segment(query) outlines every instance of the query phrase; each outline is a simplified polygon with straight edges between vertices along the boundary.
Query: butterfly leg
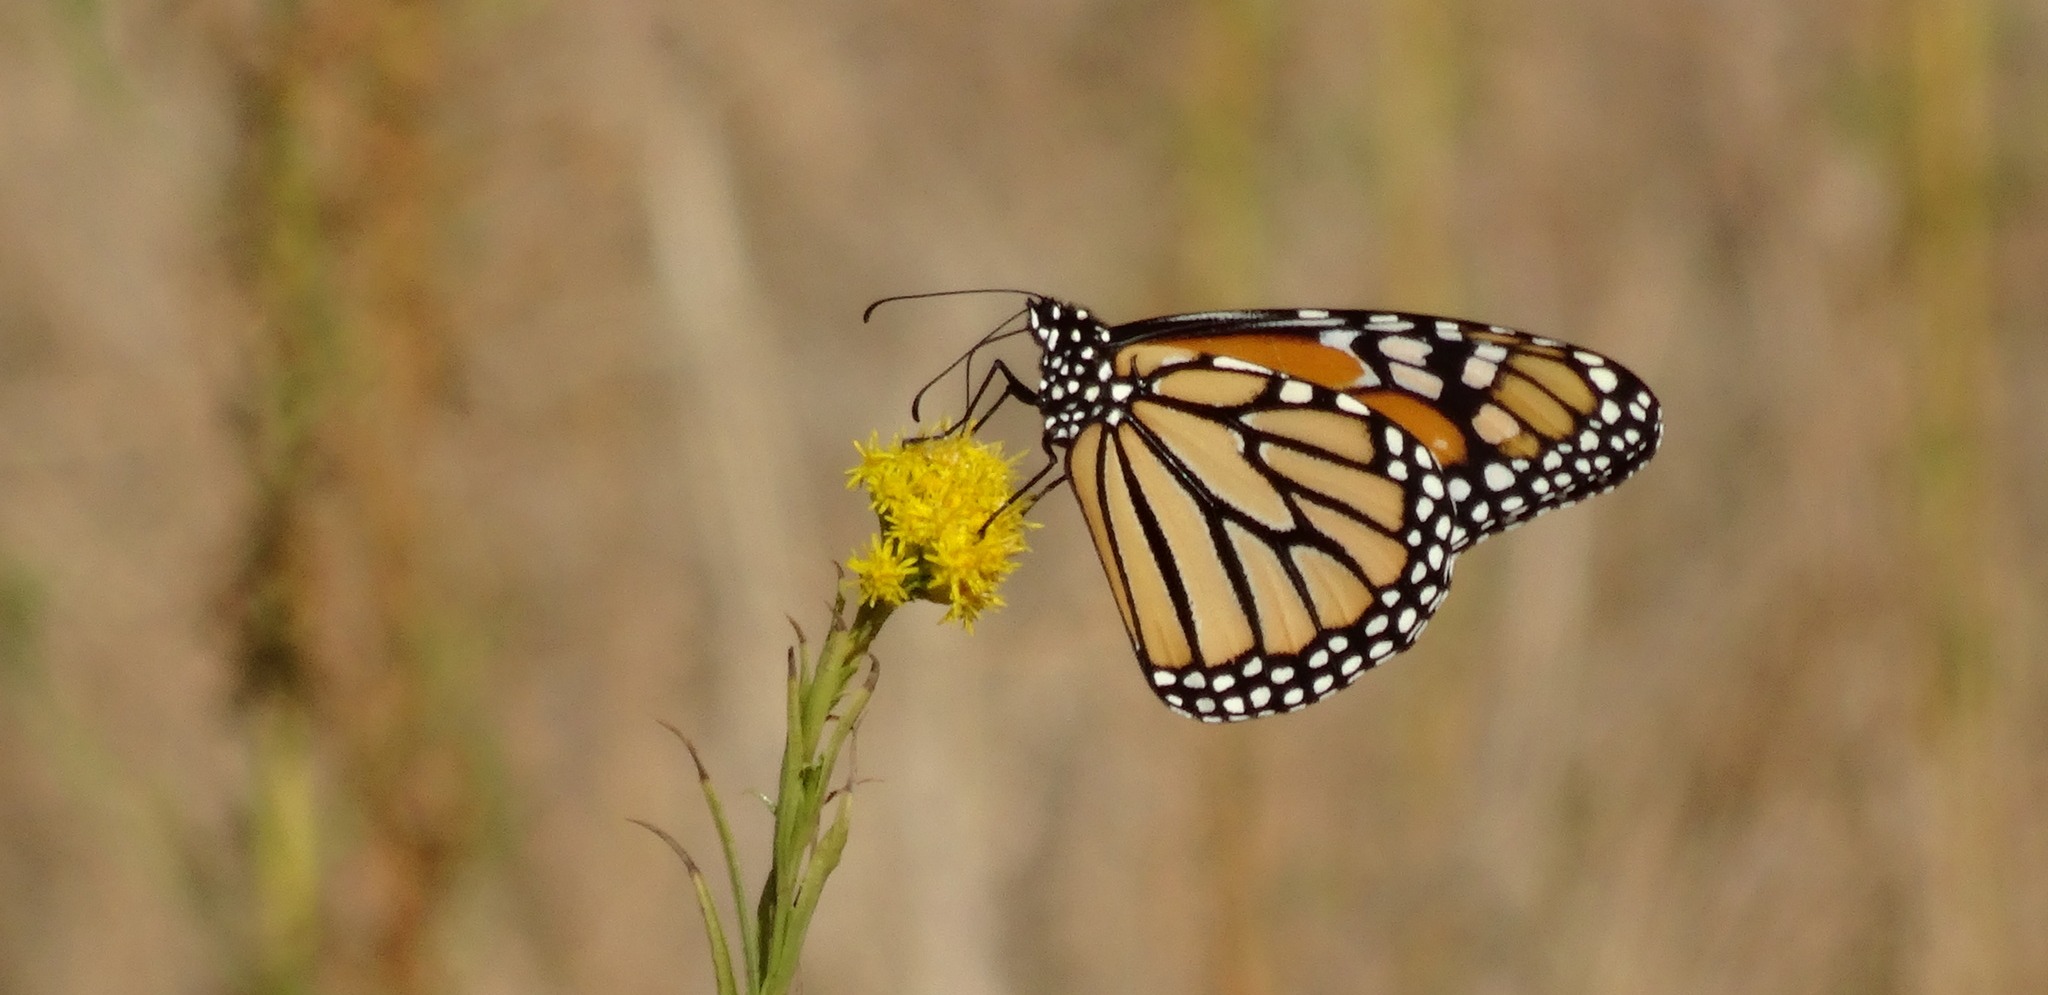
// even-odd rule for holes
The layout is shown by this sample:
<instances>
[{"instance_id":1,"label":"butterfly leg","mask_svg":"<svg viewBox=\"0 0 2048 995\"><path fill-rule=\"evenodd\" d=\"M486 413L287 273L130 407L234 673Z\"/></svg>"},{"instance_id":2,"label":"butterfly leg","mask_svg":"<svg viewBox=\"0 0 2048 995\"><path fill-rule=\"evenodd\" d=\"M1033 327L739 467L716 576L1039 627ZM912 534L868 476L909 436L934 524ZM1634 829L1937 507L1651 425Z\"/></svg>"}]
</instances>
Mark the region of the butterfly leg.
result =
<instances>
[{"instance_id":1,"label":"butterfly leg","mask_svg":"<svg viewBox=\"0 0 2048 995\"><path fill-rule=\"evenodd\" d=\"M1003 361L995 360L967 408L970 413L978 406L999 374L1006 381L1003 391L973 423L970 433L977 431L990 419L1005 401L1015 398L1035 408L1040 401L1038 392L1030 388L1013 373Z\"/></svg>"},{"instance_id":2,"label":"butterfly leg","mask_svg":"<svg viewBox=\"0 0 2048 995\"><path fill-rule=\"evenodd\" d=\"M1052 490L1068 480L1068 475L1063 473L1046 484L1035 493L1030 493L1060 462L1056 459L1049 459L1047 463L1036 472L1015 491L984 523L981 531L985 533L988 525L1022 499L1027 510Z\"/></svg>"},{"instance_id":3,"label":"butterfly leg","mask_svg":"<svg viewBox=\"0 0 2048 995\"><path fill-rule=\"evenodd\" d=\"M1005 401L1015 397L1036 408L1039 402L1038 392L1030 388L1014 374L1004 362L996 360L970 398L962 420L941 432L907 441L916 442L947 437L964 430L972 434L980 429ZM1005 381L1001 392L984 412L977 416L973 413L983 402L999 376Z\"/></svg>"}]
</instances>

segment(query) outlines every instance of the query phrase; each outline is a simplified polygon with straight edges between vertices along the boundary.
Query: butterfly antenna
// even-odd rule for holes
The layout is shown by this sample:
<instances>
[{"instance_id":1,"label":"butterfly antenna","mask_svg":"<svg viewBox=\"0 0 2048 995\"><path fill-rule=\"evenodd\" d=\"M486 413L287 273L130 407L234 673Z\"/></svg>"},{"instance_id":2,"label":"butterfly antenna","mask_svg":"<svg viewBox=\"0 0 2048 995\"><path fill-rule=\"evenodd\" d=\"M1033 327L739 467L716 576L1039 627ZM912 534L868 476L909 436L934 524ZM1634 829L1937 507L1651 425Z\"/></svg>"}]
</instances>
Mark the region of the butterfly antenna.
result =
<instances>
[{"instance_id":1,"label":"butterfly antenna","mask_svg":"<svg viewBox=\"0 0 2048 995\"><path fill-rule=\"evenodd\" d=\"M1025 310L1021 309L1005 318L993 329L931 379L914 396L911 411L913 421L921 421L920 410L922 400L929 390L964 363L970 362L974 354L980 349L1003 339L1022 333L1028 329L1020 327L1004 333L1003 328L1023 314Z\"/></svg>"},{"instance_id":2,"label":"butterfly antenna","mask_svg":"<svg viewBox=\"0 0 2048 995\"><path fill-rule=\"evenodd\" d=\"M954 296L995 293L1020 295L1032 299L1039 299L1042 295L1029 291L1006 288L978 288L972 289L953 290L908 294L887 297L874 301L863 311L862 318L863 323L868 322L874 312L882 305L901 301Z\"/></svg>"}]
</instances>

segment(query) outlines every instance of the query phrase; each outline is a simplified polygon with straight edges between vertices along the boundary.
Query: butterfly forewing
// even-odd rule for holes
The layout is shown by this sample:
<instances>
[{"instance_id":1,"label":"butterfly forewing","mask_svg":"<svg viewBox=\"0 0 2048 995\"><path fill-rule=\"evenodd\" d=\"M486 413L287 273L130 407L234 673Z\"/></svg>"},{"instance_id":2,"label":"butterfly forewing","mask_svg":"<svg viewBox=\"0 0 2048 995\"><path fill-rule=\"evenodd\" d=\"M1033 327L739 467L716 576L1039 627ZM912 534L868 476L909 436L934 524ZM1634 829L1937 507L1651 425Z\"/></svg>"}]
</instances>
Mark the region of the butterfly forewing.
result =
<instances>
[{"instance_id":1,"label":"butterfly forewing","mask_svg":"<svg viewBox=\"0 0 2048 995\"><path fill-rule=\"evenodd\" d=\"M1159 350L1191 351L1241 358L1355 397L1427 444L1442 465L1451 496L1460 508L1456 549L1555 509L1611 489L1648 462L1661 440L1661 410L1642 380L1615 360L1585 349L1498 326L1420 314L1362 311L1275 310L1200 314L1148 320L1117 328L1118 340Z\"/></svg>"}]
</instances>

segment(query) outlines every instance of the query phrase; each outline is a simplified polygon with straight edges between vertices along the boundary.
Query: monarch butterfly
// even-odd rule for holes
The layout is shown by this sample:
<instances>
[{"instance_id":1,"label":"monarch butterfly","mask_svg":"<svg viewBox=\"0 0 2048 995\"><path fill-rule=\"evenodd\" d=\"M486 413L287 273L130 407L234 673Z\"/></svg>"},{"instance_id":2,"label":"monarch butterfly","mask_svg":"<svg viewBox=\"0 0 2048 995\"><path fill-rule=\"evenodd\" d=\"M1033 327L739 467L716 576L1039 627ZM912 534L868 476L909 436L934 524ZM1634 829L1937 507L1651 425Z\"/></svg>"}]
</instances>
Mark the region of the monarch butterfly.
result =
<instances>
[{"instance_id":1,"label":"monarch butterfly","mask_svg":"<svg viewBox=\"0 0 2048 995\"><path fill-rule=\"evenodd\" d=\"M1321 700L1414 642L1447 595L1455 556L1478 540L1615 487L1654 455L1663 432L1659 403L1638 376L1599 353L1496 325L1392 311L1297 309L1202 312L1112 325L1073 303L1025 292L1024 325L983 339L1028 332L1042 348L1039 385L1033 390L998 361L968 405L970 416L999 374L1008 382L983 420L1008 396L1029 403L1043 415L1045 452L1070 480L1148 686L1177 713L1212 723L1291 712Z\"/></svg>"}]
</instances>

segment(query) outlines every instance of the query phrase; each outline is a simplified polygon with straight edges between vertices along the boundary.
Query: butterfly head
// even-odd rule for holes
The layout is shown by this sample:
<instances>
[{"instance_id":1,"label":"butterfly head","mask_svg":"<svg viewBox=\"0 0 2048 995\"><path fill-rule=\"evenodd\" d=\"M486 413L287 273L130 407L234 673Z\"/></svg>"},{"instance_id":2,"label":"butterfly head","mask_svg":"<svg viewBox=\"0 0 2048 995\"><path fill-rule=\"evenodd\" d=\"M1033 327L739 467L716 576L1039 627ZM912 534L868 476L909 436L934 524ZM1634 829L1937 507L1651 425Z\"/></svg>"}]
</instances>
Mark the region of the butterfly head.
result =
<instances>
[{"instance_id":1,"label":"butterfly head","mask_svg":"<svg viewBox=\"0 0 2048 995\"><path fill-rule=\"evenodd\" d=\"M1056 444L1069 443L1085 423L1092 420L1117 420L1115 412L1128 391L1114 390L1116 379L1113 363L1112 329L1085 309L1059 299L1033 298L1026 309L1027 326L1042 350L1038 405L1044 417L1047 439Z\"/></svg>"}]
</instances>

